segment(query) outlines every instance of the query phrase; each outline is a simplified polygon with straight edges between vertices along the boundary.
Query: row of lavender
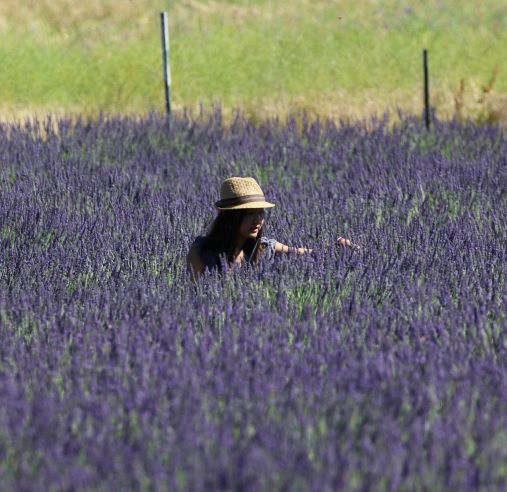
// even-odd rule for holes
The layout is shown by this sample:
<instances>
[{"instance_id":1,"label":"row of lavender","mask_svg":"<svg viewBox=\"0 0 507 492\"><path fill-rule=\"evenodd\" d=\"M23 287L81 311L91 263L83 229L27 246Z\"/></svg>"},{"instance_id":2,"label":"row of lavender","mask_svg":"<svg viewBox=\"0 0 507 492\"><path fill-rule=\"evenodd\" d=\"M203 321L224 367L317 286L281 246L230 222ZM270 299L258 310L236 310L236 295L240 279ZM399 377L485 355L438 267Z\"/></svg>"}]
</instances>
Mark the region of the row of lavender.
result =
<instances>
[{"instance_id":1,"label":"row of lavender","mask_svg":"<svg viewBox=\"0 0 507 492\"><path fill-rule=\"evenodd\" d=\"M504 490L507 486L507 313L507 137L497 129L438 122L430 133L410 118L393 128L385 120L361 124L312 124L296 119L254 125L239 116L230 129L223 127L219 111L207 121L174 120L170 138L163 121L154 115L142 121L103 119L95 123L58 121L0 129L0 488L16 490L433 490ZM211 223L221 181L230 175L256 176L268 198L277 204L267 217L265 235L290 245L313 247L318 253L311 257L279 257L255 267L206 277L196 288L187 279L184 260L189 243ZM360 252L343 251L335 243L341 233L363 246Z\"/></svg>"}]
</instances>

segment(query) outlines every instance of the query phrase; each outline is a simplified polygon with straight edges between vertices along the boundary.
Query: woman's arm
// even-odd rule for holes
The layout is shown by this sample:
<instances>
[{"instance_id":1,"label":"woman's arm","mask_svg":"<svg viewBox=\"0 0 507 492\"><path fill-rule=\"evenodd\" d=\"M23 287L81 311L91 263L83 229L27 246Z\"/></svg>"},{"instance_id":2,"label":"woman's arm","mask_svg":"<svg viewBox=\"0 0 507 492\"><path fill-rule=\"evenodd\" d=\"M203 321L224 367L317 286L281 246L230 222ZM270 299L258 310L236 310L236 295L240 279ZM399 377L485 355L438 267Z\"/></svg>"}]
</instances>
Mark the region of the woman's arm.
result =
<instances>
[{"instance_id":1,"label":"woman's arm","mask_svg":"<svg viewBox=\"0 0 507 492\"><path fill-rule=\"evenodd\" d=\"M275 252L281 252L286 253L293 252L302 255L308 253L312 253L312 249L305 248L303 247L299 248L295 247L290 247L277 241L276 240L275 247ZM337 238L338 244L344 247L348 247L353 249L357 251L361 248L352 242L348 239L341 236Z\"/></svg>"},{"instance_id":2,"label":"woman's arm","mask_svg":"<svg viewBox=\"0 0 507 492\"><path fill-rule=\"evenodd\" d=\"M303 248L290 247L277 241L276 240L275 247L275 252L281 252L285 253L294 252L298 254L302 254L311 253L312 249Z\"/></svg>"}]
</instances>

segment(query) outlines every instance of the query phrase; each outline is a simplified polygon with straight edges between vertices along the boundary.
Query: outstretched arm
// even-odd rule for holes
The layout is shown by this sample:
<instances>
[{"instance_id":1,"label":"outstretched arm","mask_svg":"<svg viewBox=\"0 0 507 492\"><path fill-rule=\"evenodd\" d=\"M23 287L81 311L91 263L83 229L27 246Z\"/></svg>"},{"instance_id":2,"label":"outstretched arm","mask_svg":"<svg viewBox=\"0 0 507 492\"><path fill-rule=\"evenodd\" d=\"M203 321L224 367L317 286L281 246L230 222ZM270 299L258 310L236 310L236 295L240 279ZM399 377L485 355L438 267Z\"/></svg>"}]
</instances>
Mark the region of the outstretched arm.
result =
<instances>
[{"instance_id":1,"label":"outstretched arm","mask_svg":"<svg viewBox=\"0 0 507 492\"><path fill-rule=\"evenodd\" d=\"M292 247L289 246L276 241L275 246L275 252L279 252L286 253L293 252L298 254L302 254L311 253L312 249Z\"/></svg>"},{"instance_id":2,"label":"outstretched arm","mask_svg":"<svg viewBox=\"0 0 507 492\"><path fill-rule=\"evenodd\" d=\"M275 252L280 252L287 253L292 252L303 255L303 254L310 253L313 251L312 249L301 247L300 248L288 246L277 241L275 244ZM351 248L355 250L359 250L360 248L359 246L353 243L348 239L341 236L337 240L339 245L343 247L347 247Z\"/></svg>"}]
</instances>

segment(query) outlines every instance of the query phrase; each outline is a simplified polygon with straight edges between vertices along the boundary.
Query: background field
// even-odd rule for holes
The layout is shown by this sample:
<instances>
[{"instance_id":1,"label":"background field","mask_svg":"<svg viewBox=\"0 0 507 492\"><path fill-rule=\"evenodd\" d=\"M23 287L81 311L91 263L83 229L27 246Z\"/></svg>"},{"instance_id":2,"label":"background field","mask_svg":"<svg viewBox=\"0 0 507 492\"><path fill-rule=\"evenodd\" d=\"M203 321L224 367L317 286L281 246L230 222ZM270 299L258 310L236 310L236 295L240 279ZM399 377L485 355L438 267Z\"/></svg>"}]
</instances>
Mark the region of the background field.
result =
<instances>
[{"instance_id":1,"label":"background field","mask_svg":"<svg viewBox=\"0 0 507 492\"><path fill-rule=\"evenodd\" d=\"M419 2L415 1L290 0L266 1L166 1L146 0L133 2L52 0L30 1L3 0L0 4L0 114L3 119L52 112L74 112L93 116L99 112L144 114L151 109L163 110L159 21L159 11L167 9L170 14L174 108L188 107L197 113L201 101L207 109L214 103L222 103L226 118L232 108L240 107L253 117L287 113L303 107L312 113L359 118L398 108L420 115L422 104L421 50L429 48L432 102L441 117L449 117L456 113L480 121L507 121L507 5L501 0L478 2L452 0Z\"/></svg>"}]
</instances>

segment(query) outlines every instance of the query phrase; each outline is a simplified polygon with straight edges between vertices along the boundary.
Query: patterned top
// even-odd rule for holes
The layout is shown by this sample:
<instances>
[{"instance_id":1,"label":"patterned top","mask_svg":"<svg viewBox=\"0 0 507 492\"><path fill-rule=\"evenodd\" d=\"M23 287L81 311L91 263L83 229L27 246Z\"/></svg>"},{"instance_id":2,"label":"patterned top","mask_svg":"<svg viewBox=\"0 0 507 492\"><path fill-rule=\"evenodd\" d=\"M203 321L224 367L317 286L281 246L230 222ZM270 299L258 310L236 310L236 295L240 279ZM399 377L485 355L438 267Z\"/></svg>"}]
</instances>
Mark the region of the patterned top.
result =
<instances>
[{"instance_id":1,"label":"patterned top","mask_svg":"<svg viewBox=\"0 0 507 492\"><path fill-rule=\"evenodd\" d=\"M204 236L197 236L191 246L192 247L196 246L200 256L205 266L210 270L216 268L220 269L220 254L213 250L203 248L203 244ZM269 259L274 258L276 239L262 237L259 243L266 246L264 255ZM187 263L188 269L190 267Z\"/></svg>"}]
</instances>

